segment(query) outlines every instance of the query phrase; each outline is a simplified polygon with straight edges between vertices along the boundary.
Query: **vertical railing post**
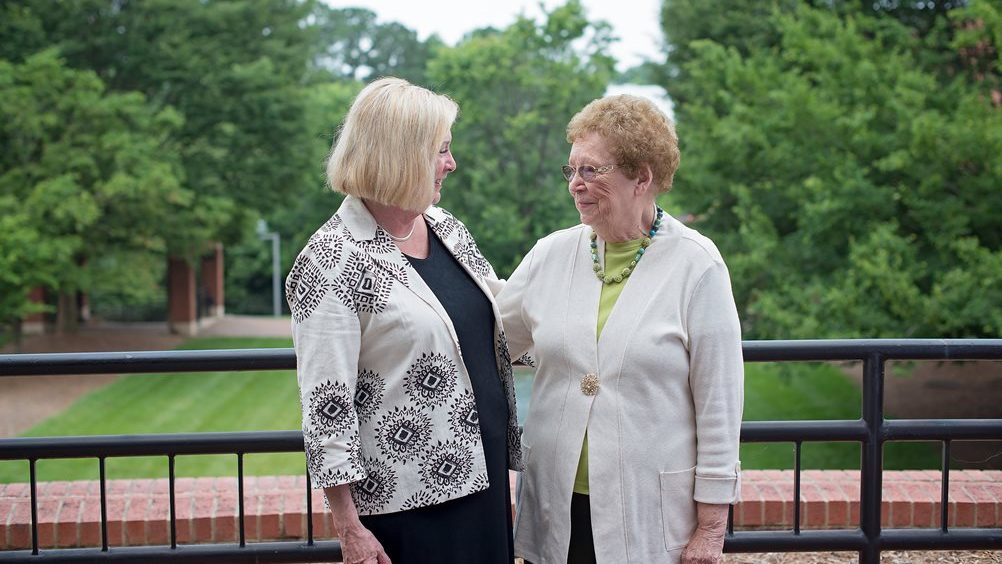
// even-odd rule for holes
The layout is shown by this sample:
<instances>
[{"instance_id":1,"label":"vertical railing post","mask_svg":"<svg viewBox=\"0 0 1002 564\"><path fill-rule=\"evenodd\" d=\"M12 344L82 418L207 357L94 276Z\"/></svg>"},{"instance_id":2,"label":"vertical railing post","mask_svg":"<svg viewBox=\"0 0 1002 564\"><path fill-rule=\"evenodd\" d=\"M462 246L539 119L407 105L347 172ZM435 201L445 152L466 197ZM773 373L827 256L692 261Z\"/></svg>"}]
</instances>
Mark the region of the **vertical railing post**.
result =
<instances>
[{"instance_id":1,"label":"vertical railing post","mask_svg":"<svg viewBox=\"0 0 1002 564\"><path fill-rule=\"evenodd\" d=\"M176 500L175 458L175 454L168 454L168 464L169 502L170 506L169 509L171 548L176 550L177 546L177 523Z\"/></svg>"},{"instance_id":2,"label":"vertical railing post","mask_svg":"<svg viewBox=\"0 0 1002 564\"><path fill-rule=\"evenodd\" d=\"M245 523L244 478L244 464L243 453L237 452L238 472L238 515L239 545L242 549L246 544Z\"/></svg>"},{"instance_id":3,"label":"vertical railing post","mask_svg":"<svg viewBox=\"0 0 1002 564\"><path fill-rule=\"evenodd\" d=\"M873 353L864 358L862 397L862 414L867 430L867 437L862 446L860 484L860 527L866 539L866 547L859 554L861 564L879 564L880 558L881 511L882 495L882 445L884 420L883 416L884 368L885 356L881 353Z\"/></svg>"},{"instance_id":4,"label":"vertical railing post","mask_svg":"<svg viewBox=\"0 0 1002 564\"><path fill-rule=\"evenodd\" d=\"M949 467L951 444L951 440L945 440L942 442L941 467L941 514L940 518L941 524L941 531L947 534L949 526L949 489L950 491L949 481L950 467Z\"/></svg>"},{"instance_id":5,"label":"vertical railing post","mask_svg":"<svg viewBox=\"0 0 1002 564\"><path fill-rule=\"evenodd\" d=\"M801 480L802 466L801 462L802 458L802 441L794 441L794 455L795 459L794 464L794 505L793 528L795 536L800 534L801 520Z\"/></svg>"},{"instance_id":6,"label":"vertical railing post","mask_svg":"<svg viewBox=\"0 0 1002 564\"><path fill-rule=\"evenodd\" d=\"M30 497L31 513L31 526L32 554L37 556L39 552L38 527L38 508L37 485L36 459L32 457L29 462Z\"/></svg>"},{"instance_id":7,"label":"vertical railing post","mask_svg":"<svg viewBox=\"0 0 1002 564\"><path fill-rule=\"evenodd\" d=\"M314 543L314 534L312 518L313 513L312 500L312 487L309 469L307 467L306 476L306 515L307 537L307 544L311 547Z\"/></svg>"},{"instance_id":8,"label":"vertical railing post","mask_svg":"<svg viewBox=\"0 0 1002 564\"><path fill-rule=\"evenodd\" d=\"M107 496L106 461L104 456L98 457L99 465L100 495L101 517L101 540L102 544L101 551L106 553L109 549L108 531Z\"/></svg>"}]
</instances>

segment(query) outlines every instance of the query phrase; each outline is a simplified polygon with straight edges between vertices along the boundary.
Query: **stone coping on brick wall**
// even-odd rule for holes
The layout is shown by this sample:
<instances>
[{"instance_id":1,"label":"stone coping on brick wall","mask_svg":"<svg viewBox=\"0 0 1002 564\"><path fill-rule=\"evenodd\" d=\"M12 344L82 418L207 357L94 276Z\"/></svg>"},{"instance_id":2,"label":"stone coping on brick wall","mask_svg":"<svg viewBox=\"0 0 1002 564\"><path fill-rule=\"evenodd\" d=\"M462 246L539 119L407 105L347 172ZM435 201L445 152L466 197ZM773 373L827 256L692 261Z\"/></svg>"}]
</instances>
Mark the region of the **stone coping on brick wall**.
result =
<instances>
[{"instance_id":1,"label":"stone coping on brick wall","mask_svg":"<svg viewBox=\"0 0 1002 564\"><path fill-rule=\"evenodd\" d=\"M99 482L93 481L42 482L37 485L39 548L101 547ZM169 488L167 479L109 480L106 484L109 546L165 545L169 543ZM178 544L238 542L238 486L235 478L177 478L175 489ZM248 542L305 539L306 532L305 476L245 477L245 537ZM805 470L801 476L801 529L856 528L859 521L859 471ZM938 528L940 524L941 477L939 471L884 471L883 480L882 524L888 528ZM743 471L742 501L734 507L735 529L792 529L794 477L793 471ZM998 527L1002 522L1002 471L966 471L950 472L950 527ZM0 484L0 550L31 548L30 493L27 483ZM321 539L334 538L320 490L312 492L314 538Z\"/></svg>"}]
</instances>

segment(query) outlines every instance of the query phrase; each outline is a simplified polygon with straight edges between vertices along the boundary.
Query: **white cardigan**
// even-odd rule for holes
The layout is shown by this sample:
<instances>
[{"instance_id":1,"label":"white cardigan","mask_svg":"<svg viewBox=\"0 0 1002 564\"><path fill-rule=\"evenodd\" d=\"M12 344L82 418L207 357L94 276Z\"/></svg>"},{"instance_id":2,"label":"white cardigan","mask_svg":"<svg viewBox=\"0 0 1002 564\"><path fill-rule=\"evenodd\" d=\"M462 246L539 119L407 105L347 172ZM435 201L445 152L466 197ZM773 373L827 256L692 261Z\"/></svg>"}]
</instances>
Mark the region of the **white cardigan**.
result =
<instances>
[{"instance_id":1,"label":"white cardigan","mask_svg":"<svg viewBox=\"0 0 1002 564\"><path fill-rule=\"evenodd\" d=\"M596 343L596 325L601 284L593 272L588 227L581 225L557 232L539 241L510 278L497 298L513 356L533 349L537 368L522 443L526 463L516 519L516 553L535 564L565 564L568 553L571 493L584 435L587 429L590 502L596 554L599 563L676 563L696 526L695 501L720 505L735 502L739 495L739 436L743 402L743 368L740 328L726 267L712 241L668 216L624 288ZM587 373L599 376L597 394L586 395L579 384Z\"/></svg>"},{"instance_id":2,"label":"white cardigan","mask_svg":"<svg viewBox=\"0 0 1002 564\"><path fill-rule=\"evenodd\" d=\"M360 201L348 196L334 216L312 236L295 263L285 285L291 311L307 464L314 488L321 488L350 483L353 499L360 514L381 514L431 505L485 489L489 486L473 389L460 352L458 336L444 307ZM497 280L492 268L480 252L464 225L442 209L431 207L424 216L430 226L490 300L496 321L500 316L488 283ZM513 470L522 468L511 366L501 324L495 322L495 353L508 404L508 459Z\"/></svg>"}]
</instances>

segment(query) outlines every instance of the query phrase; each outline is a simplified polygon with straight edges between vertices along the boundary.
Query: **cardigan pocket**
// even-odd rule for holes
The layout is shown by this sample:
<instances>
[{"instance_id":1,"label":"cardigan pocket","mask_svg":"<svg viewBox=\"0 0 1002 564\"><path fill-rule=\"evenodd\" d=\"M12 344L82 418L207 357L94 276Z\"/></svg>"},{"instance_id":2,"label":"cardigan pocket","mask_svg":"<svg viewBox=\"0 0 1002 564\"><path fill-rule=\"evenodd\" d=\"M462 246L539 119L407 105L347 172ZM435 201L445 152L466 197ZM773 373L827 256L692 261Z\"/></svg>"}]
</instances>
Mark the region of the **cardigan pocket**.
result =
<instances>
[{"instance_id":1,"label":"cardigan pocket","mask_svg":"<svg viewBox=\"0 0 1002 564\"><path fill-rule=\"evenodd\" d=\"M686 470L669 472L660 472L661 513L665 545L666 550L670 551L682 548L687 545L697 525L693 495L695 480L695 467Z\"/></svg>"}]
</instances>

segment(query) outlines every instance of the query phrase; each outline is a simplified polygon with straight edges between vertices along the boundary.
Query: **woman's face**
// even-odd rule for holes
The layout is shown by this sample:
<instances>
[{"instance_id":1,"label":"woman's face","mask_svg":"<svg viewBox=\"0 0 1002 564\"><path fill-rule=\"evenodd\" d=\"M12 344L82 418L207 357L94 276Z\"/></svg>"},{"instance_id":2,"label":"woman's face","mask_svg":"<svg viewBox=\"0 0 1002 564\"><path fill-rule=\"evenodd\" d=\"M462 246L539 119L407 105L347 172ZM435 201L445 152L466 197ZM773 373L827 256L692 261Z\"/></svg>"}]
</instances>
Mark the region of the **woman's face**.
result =
<instances>
[{"instance_id":1,"label":"woman's face","mask_svg":"<svg viewBox=\"0 0 1002 564\"><path fill-rule=\"evenodd\" d=\"M568 188L580 216L581 222L597 230L610 230L621 224L630 224L634 219L637 198L634 193L635 182L625 176L618 166L610 171L598 175L591 181L584 181L580 174L576 173L569 182ZM597 168L612 165L618 165L612 155L607 149L604 139L597 133L589 133L574 141L567 163L576 170L583 165L591 165Z\"/></svg>"},{"instance_id":2,"label":"woman's face","mask_svg":"<svg viewBox=\"0 0 1002 564\"><path fill-rule=\"evenodd\" d=\"M457 165L451 152L452 135L450 131L439 147L439 151L436 160L436 167L435 171L433 205L438 204L441 198L441 190L443 181L448 174L456 169Z\"/></svg>"}]
</instances>

